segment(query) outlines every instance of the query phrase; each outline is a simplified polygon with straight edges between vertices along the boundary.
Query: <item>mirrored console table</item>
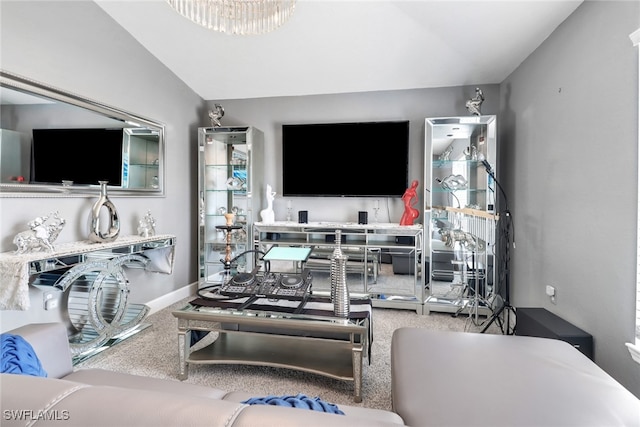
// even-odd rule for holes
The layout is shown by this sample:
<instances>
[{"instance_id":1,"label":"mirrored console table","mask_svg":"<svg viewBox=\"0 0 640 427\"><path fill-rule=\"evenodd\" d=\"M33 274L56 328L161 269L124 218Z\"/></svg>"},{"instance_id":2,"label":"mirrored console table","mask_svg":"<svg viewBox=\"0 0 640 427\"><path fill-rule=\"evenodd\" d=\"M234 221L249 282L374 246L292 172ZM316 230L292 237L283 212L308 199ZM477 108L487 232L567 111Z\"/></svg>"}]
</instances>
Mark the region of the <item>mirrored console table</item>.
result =
<instances>
[{"instance_id":1,"label":"mirrored console table","mask_svg":"<svg viewBox=\"0 0 640 427\"><path fill-rule=\"evenodd\" d=\"M63 317L67 320L70 345L74 358L88 353L120 335L138 327L148 312L148 306L129 303L129 281L123 268L142 268L146 271L167 274L172 274L176 238L172 235L157 235L152 237L125 236L108 243L96 243L85 241L58 244L53 252L43 251L21 254L10 252L0 253L0 310L28 310L31 306L29 295L29 286L35 286L43 291L45 309L57 308L63 311Z\"/></svg>"},{"instance_id":2,"label":"mirrored console table","mask_svg":"<svg viewBox=\"0 0 640 427\"><path fill-rule=\"evenodd\" d=\"M330 259L336 244L335 239L337 229L341 231L341 250L348 258L346 268L350 291L365 293L371 298L374 307L393 308L415 310L418 314L422 314L426 292L422 277L421 265L423 229L421 225L402 226L397 224L385 223L358 224L354 223L328 222L298 223L286 221L278 221L268 224L260 222L253 223L254 249L265 252L274 247L304 247L312 248L304 267L313 272L313 292L330 290Z\"/></svg>"}]
</instances>

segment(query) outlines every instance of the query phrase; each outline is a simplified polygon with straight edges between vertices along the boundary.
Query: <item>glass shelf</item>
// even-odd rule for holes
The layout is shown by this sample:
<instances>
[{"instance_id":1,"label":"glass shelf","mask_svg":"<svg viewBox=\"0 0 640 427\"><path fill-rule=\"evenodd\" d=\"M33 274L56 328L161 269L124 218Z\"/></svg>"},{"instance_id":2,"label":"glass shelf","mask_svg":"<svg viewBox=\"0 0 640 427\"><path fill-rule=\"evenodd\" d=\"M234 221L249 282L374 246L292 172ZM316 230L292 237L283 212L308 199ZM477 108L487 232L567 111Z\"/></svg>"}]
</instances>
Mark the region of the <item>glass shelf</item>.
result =
<instances>
[{"instance_id":1,"label":"glass shelf","mask_svg":"<svg viewBox=\"0 0 640 427\"><path fill-rule=\"evenodd\" d=\"M246 194L247 192L247 190L227 189L207 189L204 191L214 193L227 193L232 192L236 194Z\"/></svg>"},{"instance_id":2,"label":"glass shelf","mask_svg":"<svg viewBox=\"0 0 640 427\"><path fill-rule=\"evenodd\" d=\"M434 187L431 191L434 193L452 193L461 191L471 193L483 193L487 191L487 189L479 188L472 188L450 189L446 189Z\"/></svg>"},{"instance_id":3,"label":"glass shelf","mask_svg":"<svg viewBox=\"0 0 640 427\"><path fill-rule=\"evenodd\" d=\"M209 169L210 168L222 168L227 169L231 168L235 171L246 171L247 169L247 165L245 164L222 163L219 164L215 163L217 164L205 164L205 168Z\"/></svg>"},{"instance_id":4,"label":"glass shelf","mask_svg":"<svg viewBox=\"0 0 640 427\"><path fill-rule=\"evenodd\" d=\"M432 160L432 168L448 168L454 165L467 165L475 167L484 167L481 161L477 160Z\"/></svg>"}]
</instances>

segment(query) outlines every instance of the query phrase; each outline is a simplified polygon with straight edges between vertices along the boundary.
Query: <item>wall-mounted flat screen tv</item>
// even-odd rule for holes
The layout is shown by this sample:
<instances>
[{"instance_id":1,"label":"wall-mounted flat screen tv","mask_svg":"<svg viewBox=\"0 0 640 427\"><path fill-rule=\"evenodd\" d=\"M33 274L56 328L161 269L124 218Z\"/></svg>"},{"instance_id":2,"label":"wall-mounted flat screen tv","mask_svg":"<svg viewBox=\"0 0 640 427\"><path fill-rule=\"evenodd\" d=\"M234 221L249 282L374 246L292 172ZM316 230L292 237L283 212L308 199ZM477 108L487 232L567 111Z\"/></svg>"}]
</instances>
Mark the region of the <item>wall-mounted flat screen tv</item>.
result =
<instances>
[{"instance_id":1,"label":"wall-mounted flat screen tv","mask_svg":"<svg viewBox=\"0 0 640 427\"><path fill-rule=\"evenodd\" d=\"M123 129L117 128L101 129L89 128L85 129L76 128L72 129L34 129L31 154L31 171L30 182L41 184L62 183L62 181L72 181L74 185L98 185L98 181L108 181L109 185L118 186L122 185L123 149Z\"/></svg>"},{"instance_id":2,"label":"wall-mounted flat screen tv","mask_svg":"<svg viewBox=\"0 0 640 427\"><path fill-rule=\"evenodd\" d=\"M351 197L389 197L402 196L408 185L409 121L379 121L372 122L305 124L283 124L282 129L282 164L283 196L328 196Z\"/></svg>"}]
</instances>

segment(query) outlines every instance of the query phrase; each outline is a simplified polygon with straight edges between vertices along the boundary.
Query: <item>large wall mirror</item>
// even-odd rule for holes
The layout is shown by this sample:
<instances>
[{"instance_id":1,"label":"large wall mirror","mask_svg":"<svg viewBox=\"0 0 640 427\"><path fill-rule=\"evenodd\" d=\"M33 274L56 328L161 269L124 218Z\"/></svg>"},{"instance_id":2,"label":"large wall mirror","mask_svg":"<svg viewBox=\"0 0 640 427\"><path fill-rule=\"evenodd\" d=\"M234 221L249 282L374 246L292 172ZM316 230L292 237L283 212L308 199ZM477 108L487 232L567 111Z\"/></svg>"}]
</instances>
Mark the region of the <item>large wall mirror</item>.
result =
<instances>
[{"instance_id":1,"label":"large wall mirror","mask_svg":"<svg viewBox=\"0 0 640 427\"><path fill-rule=\"evenodd\" d=\"M119 195L147 196L164 196L164 125L141 117L49 86L0 69L0 197L28 197L43 196L52 197L94 196L100 185L98 181L108 181L109 192Z\"/></svg>"}]
</instances>

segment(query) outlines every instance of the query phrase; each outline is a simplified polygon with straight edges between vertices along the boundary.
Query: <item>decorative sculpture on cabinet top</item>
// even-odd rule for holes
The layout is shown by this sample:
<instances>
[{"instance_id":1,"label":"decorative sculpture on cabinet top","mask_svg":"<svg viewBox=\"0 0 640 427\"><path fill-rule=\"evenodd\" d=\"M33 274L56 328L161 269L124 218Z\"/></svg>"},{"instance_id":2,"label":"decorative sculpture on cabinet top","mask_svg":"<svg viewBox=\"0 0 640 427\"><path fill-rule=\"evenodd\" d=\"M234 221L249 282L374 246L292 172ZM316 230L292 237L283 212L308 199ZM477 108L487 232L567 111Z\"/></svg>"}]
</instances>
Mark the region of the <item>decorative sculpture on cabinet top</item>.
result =
<instances>
[{"instance_id":1,"label":"decorative sculpture on cabinet top","mask_svg":"<svg viewBox=\"0 0 640 427\"><path fill-rule=\"evenodd\" d=\"M402 197L404 203L405 209L400 221L400 225L413 225L415 220L419 215L419 211L413 207L418 201L417 192L417 188L419 184L418 180L414 180L409 188L407 189Z\"/></svg>"},{"instance_id":2,"label":"decorative sculpture on cabinet top","mask_svg":"<svg viewBox=\"0 0 640 427\"><path fill-rule=\"evenodd\" d=\"M470 99L466 103L466 107L469 112L474 115L481 116L481 105L484 100L483 91L479 88L475 88L476 96Z\"/></svg>"},{"instance_id":3,"label":"decorative sculpture on cabinet top","mask_svg":"<svg viewBox=\"0 0 640 427\"><path fill-rule=\"evenodd\" d=\"M54 251L53 243L57 238L67 222L64 219L60 218L58 212L49 213L49 216L38 217L28 223L30 229L19 233L14 237L13 242L17 247L15 254L21 254L42 249L46 249L50 251Z\"/></svg>"},{"instance_id":4,"label":"decorative sculpture on cabinet top","mask_svg":"<svg viewBox=\"0 0 640 427\"><path fill-rule=\"evenodd\" d=\"M263 223L268 224L275 222L275 215L273 209L273 203L276 193L272 191L271 185L267 184L266 187L266 192L267 208L263 209L260 213L261 218Z\"/></svg>"},{"instance_id":5,"label":"decorative sculpture on cabinet top","mask_svg":"<svg viewBox=\"0 0 640 427\"><path fill-rule=\"evenodd\" d=\"M223 107L219 104L215 104L214 109L215 110L210 110L208 114L211 120L211 126L214 127L220 127L221 125L220 119L224 116L224 111Z\"/></svg>"}]
</instances>

